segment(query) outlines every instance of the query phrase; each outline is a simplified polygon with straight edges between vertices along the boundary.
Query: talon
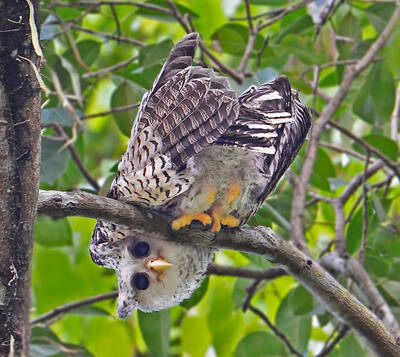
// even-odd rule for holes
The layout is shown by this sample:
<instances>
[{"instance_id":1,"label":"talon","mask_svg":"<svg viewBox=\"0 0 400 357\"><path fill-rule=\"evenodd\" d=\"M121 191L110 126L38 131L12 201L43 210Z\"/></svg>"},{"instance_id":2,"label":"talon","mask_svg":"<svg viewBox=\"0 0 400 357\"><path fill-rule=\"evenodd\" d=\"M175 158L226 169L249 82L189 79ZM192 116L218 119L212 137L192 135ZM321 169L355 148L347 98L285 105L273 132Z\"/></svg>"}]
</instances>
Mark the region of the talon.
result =
<instances>
[{"instance_id":1,"label":"talon","mask_svg":"<svg viewBox=\"0 0 400 357\"><path fill-rule=\"evenodd\" d=\"M228 216L225 216L220 219L220 223L223 225L230 227L236 227L240 225L240 220L235 217L231 215L226 215Z\"/></svg>"},{"instance_id":2,"label":"talon","mask_svg":"<svg viewBox=\"0 0 400 357\"><path fill-rule=\"evenodd\" d=\"M227 200L228 204L232 204L235 199L239 197L241 189L240 184L236 182L232 182L229 187Z\"/></svg>"},{"instance_id":3,"label":"talon","mask_svg":"<svg viewBox=\"0 0 400 357\"><path fill-rule=\"evenodd\" d=\"M183 215L176 219L172 221L171 225L172 229L176 231L186 226L191 224L194 220L200 221L203 225L207 225L212 223L212 218L206 213L200 213L198 214L189 214Z\"/></svg>"}]
</instances>

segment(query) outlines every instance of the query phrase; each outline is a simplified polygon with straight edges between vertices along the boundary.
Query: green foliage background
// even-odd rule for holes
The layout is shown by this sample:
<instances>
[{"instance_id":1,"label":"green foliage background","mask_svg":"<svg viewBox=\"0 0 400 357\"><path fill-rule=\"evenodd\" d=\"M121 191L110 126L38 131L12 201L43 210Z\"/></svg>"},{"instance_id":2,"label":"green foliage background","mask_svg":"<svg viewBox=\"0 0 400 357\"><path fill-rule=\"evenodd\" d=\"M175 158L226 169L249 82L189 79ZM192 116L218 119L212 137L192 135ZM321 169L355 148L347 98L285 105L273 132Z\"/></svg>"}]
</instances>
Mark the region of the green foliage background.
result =
<instances>
[{"instance_id":1,"label":"green foliage background","mask_svg":"<svg viewBox=\"0 0 400 357\"><path fill-rule=\"evenodd\" d=\"M89 115L108 111L113 108L138 103L153 81L173 44L186 33L171 16L134 6L114 5L123 36L143 42L142 47L79 31L69 24L109 34L117 35L117 24L111 6L96 7L59 7L53 2L46 0L41 3L41 38L46 60L42 75L51 92L41 118L45 127L42 140L41 189L94 191L76 166L67 149L59 150L63 145L51 124L59 124L71 138L74 119L56 95L50 69L56 72L62 88L82 120L74 146L89 173L103 186L101 192L106 192L125 147L137 109L84 119ZM205 356L246 356L289 356L287 348L255 314L240 309L251 279L211 275L193 299L167 311L151 314L137 313L127 321L119 321L115 314L115 303L112 299L71 311L54 320L32 326L31 356ZM315 26L305 7L290 13L259 33L247 67L254 75L240 85L232 80L232 85L239 91L274 78L278 74L286 74L305 102L320 113L326 102L320 96L314 96L310 83L313 79L312 67L333 61L359 58L378 35L393 12L394 4L343 0L314 42ZM114 272L97 266L89 258L88 247L95 220L78 217L70 217L60 220L39 216L35 228L35 244L33 262L32 319L66 303L118 289ZM397 162L399 146L390 136L390 120L395 98L396 82L400 77L400 26L397 26L388 44L380 54L379 59L358 78L333 119L392 160ZM373 186L388 176L388 172L380 171L368 181L368 228L365 267L396 314L400 315L400 224L400 186L396 184ZM285 276L269 281L263 281L252 301L287 337L301 354L311 356L323 345L338 322L301 286L291 277ZM190 12L195 28L219 60L236 69L247 45L248 25L247 20L233 21L230 17L246 17L244 3L240 1L177 0L181 13ZM330 197L337 197L355 175L363 172L365 160L321 145L309 190ZM309 205L305 214L308 247L316 258L328 245L335 236L334 213L329 203L318 201ZM283 237L289 237L292 186L284 179L277 190L252 220L252 224L271 226ZM363 223L362 205L358 199L363 192L360 188L346 204L347 228L347 248L349 253L356 256L361 246ZM216 254L216 264L262 269L272 264L251 255L226 251ZM365 344L351 333L335 347L330 356L369 356ZM344 65L326 67L320 72L319 85L326 95L334 94L343 76ZM364 149L341 133L332 129L324 133L321 141L365 155ZM289 1L251 0L251 13L256 15L288 5ZM126 61L136 55L137 60L115 71L91 77L86 74ZM304 147L291 170L298 174L305 152ZM344 42L334 40L334 28L337 34L351 40ZM150 0L153 4L169 7L163 0Z\"/></svg>"}]
</instances>

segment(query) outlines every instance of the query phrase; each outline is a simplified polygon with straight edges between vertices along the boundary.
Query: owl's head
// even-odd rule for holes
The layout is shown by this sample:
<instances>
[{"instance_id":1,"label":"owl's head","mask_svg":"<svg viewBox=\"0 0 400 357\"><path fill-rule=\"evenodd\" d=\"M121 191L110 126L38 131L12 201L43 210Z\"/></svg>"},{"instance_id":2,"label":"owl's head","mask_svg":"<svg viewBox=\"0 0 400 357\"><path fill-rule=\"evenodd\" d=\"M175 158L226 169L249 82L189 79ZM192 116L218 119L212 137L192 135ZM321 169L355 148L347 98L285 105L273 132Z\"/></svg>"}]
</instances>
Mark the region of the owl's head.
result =
<instances>
[{"instance_id":1,"label":"owl's head","mask_svg":"<svg viewBox=\"0 0 400 357\"><path fill-rule=\"evenodd\" d=\"M142 236L125 229L122 233L126 236L111 243L110 234L121 230L113 225L100 222L95 227L90 248L91 256L95 263L110 268L115 269L118 279L119 292L117 313L120 318L126 318L137 308L145 312L155 311L179 304L183 300L189 297L200 284L213 257L213 252L208 248L189 246Z\"/></svg>"}]
</instances>

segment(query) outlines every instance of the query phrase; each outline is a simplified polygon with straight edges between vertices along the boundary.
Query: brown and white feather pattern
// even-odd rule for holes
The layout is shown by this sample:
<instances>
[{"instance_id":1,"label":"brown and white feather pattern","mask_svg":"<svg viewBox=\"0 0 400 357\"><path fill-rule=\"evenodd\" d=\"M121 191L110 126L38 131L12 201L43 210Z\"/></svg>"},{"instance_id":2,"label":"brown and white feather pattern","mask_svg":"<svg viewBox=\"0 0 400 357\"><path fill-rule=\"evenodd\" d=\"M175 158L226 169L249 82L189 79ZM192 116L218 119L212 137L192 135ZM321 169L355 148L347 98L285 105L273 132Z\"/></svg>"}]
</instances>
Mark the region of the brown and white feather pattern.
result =
<instances>
[{"instance_id":1,"label":"brown and white feather pattern","mask_svg":"<svg viewBox=\"0 0 400 357\"><path fill-rule=\"evenodd\" d=\"M227 80L216 76L212 70L191 66L192 59L198 39L190 33L173 49L153 87L143 98L126 152L119 166L117 175L112 185L109 196L125 201L138 202L150 205L160 205L188 190L192 182L192 177L188 176L182 169L188 160L207 146L216 141L237 118L239 107L236 93L231 89ZM176 52L184 56L179 57Z\"/></svg>"},{"instance_id":2,"label":"brown and white feather pattern","mask_svg":"<svg viewBox=\"0 0 400 357\"><path fill-rule=\"evenodd\" d=\"M266 196L272 192L294 159L304 141L311 124L311 114L307 106L299 100L297 91L291 89L289 81L284 75L259 87L253 86L239 96L240 110L238 118L218 140L215 145L225 145L243 148L251 151L265 154L264 164L262 169L266 176L265 189L259 198L259 203L263 202Z\"/></svg>"}]
</instances>

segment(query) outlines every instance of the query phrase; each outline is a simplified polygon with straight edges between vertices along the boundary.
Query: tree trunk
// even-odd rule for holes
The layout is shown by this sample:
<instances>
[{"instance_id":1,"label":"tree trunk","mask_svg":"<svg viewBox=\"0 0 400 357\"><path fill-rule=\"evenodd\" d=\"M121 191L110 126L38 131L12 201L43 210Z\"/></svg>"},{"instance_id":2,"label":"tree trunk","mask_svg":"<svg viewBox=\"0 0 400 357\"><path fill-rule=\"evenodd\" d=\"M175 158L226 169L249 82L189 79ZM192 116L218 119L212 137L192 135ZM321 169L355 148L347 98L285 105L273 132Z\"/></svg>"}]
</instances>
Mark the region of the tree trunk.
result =
<instances>
[{"instance_id":1,"label":"tree trunk","mask_svg":"<svg viewBox=\"0 0 400 357\"><path fill-rule=\"evenodd\" d=\"M32 43L30 16L31 11L27 0L0 0L0 167L0 356L28 356L28 351L30 327L29 323L31 262L33 242L33 227L36 211L39 184L40 136L40 88L32 66L34 64L38 69L40 62L40 57L36 55ZM30 0L33 6L36 25L39 29L38 12L38 0Z\"/></svg>"}]
</instances>

